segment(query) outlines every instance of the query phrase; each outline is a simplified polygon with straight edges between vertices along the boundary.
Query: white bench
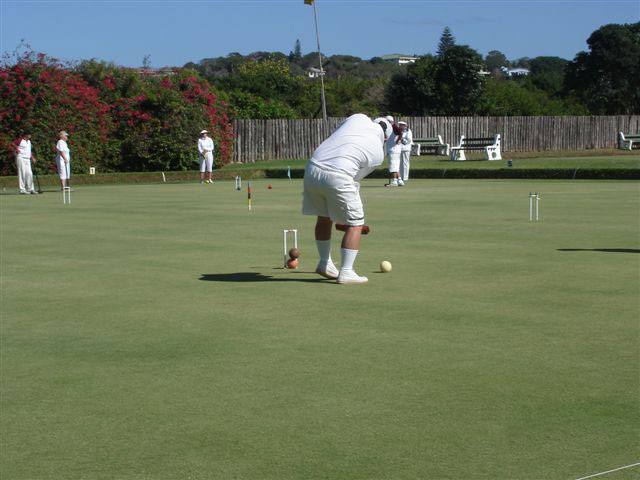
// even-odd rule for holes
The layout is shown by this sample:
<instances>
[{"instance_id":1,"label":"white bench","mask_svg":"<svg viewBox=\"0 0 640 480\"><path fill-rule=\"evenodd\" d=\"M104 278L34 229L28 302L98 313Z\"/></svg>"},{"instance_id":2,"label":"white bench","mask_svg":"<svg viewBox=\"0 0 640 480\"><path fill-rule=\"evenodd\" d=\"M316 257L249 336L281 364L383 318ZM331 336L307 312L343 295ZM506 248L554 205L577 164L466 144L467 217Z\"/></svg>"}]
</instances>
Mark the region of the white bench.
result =
<instances>
[{"instance_id":1,"label":"white bench","mask_svg":"<svg viewBox=\"0 0 640 480\"><path fill-rule=\"evenodd\" d=\"M625 150L633 150L633 144L640 145L640 134L624 134L623 132L619 132L619 148Z\"/></svg>"},{"instance_id":2,"label":"white bench","mask_svg":"<svg viewBox=\"0 0 640 480\"><path fill-rule=\"evenodd\" d=\"M421 155L423 151L433 149L436 155L442 155L449 156L450 152L450 146L448 143L444 143L441 135L437 135L436 137L422 138L414 138L413 141L411 155Z\"/></svg>"},{"instance_id":3,"label":"white bench","mask_svg":"<svg viewBox=\"0 0 640 480\"><path fill-rule=\"evenodd\" d=\"M492 137L478 137L468 138L463 135L461 137L458 146L451 148L451 160L466 160L464 152L467 151L484 151L486 160L502 160L501 153L501 138L500 134L497 134Z\"/></svg>"}]
</instances>

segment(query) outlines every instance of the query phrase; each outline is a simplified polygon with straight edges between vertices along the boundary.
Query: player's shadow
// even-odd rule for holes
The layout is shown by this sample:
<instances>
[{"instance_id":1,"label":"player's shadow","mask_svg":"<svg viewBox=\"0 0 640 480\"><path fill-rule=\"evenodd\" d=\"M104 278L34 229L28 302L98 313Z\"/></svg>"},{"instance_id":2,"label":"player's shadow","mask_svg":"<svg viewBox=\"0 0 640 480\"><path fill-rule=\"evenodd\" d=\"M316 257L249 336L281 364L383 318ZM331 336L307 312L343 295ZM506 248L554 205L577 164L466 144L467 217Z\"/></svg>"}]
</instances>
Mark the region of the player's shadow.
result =
<instances>
[{"instance_id":1,"label":"player's shadow","mask_svg":"<svg viewBox=\"0 0 640 480\"><path fill-rule=\"evenodd\" d=\"M206 274L202 274L199 279L202 281L225 282L238 282L242 283L249 282L297 282L320 283L326 282L328 279L320 278L311 279L307 278L295 278L289 275L288 273L286 277L277 277L263 274L256 272L238 272L236 273ZM298 272L302 274L306 272Z\"/></svg>"},{"instance_id":2,"label":"player's shadow","mask_svg":"<svg viewBox=\"0 0 640 480\"><path fill-rule=\"evenodd\" d=\"M595 248L591 249L575 248L563 248L561 249L557 249L557 251L568 252L588 251L595 252L623 253L640 253L640 249L622 248Z\"/></svg>"}]
</instances>

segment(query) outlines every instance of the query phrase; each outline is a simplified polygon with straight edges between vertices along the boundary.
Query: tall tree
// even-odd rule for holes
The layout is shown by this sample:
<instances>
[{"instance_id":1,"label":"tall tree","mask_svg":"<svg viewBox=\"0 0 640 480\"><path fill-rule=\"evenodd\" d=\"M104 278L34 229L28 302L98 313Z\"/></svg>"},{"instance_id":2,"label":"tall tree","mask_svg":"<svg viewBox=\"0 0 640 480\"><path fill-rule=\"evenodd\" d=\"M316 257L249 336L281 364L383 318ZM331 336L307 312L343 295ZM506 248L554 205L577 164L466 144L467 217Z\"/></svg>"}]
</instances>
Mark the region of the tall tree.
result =
<instances>
[{"instance_id":1,"label":"tall tree","mask_svg":"<svg viewBox=\"0 0 640 480\"><path fill-rule=\"evenodd\" d=\"M632 24L611 24L603 26L593 32L587 41L590 52L579 52L567 68L565 83L568 91L587 104L593 114L630 114L640 112L640 22Z\"/></svg>"},{"instance_id":2,"label":"tall tree","mask_svg":"<svg viewBox=\"0 0 640 480\"><path fill-rule=\"evenodd\" d=\"M296 39L295 45L294 46L294 50L289 53L289 57L288 57L290 62L297 62L301 60L302 58L301 47L301 43L299 39Z\"/></svg>"},{"instance_id":3,"label":"tall tree","mask_svg":"<svg viewBox=\"0 0 640 480\"><path fill-rule=\"evenodd\" d=\"M437 56L441 57L445 54L447 50L455 45L455 38L451 32L448 26L445 26L438 45Z\"/></svg>"},{"instance_id":4,"label":"tall tree","mask_svg":"<svg viewBox=\"0 0 640 480\"><path fill-rule=\"evenodd\" d=\"M487 55L484 61L485 67L489 72L493 72L494 70L504 66L508 66L509 63L505 55L501 52L496 50L491 50Z\"/></svg>"}]
</instances>

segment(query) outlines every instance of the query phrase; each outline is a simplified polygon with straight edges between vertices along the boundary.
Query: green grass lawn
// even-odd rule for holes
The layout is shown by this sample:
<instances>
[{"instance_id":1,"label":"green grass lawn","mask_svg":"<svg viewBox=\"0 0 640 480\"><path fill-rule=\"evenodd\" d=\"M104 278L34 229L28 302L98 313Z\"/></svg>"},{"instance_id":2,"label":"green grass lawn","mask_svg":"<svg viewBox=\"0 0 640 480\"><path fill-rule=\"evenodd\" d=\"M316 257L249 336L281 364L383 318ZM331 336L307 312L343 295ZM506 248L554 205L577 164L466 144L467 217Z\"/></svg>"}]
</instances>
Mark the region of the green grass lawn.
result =
<instances>
[{"instance_id":1,"label":"green grass lawn","mask_svg":"<svg viewBox=\"0 0 640 480\"><path fill-rule=\"evenodd\" d=\"M300 215L302 181L260 180L253 182L253 212L246 211L246 193L235 192L231 181L204 186L185 184L76 187L70 207L62 205L61 192L32 196L2 195L1 210L0 479L573 479L638 462L640 311L639 183L604 181L546 181L414 180L401 189L383 189L381 180L363 181L362 194L371 235L365 237L355 268L371 280L368 285L342 286L315 276L314 219ZM282 228L298 228L302 253L300 270L282 270ZM541 222L528 221L528 192L542 192ZM640 478L638 468L603 476L607 479ZM389 275L376 272L383 258L394 263ZM336 234L333 253L340 260Z\"/></svg>"}]
</instances>

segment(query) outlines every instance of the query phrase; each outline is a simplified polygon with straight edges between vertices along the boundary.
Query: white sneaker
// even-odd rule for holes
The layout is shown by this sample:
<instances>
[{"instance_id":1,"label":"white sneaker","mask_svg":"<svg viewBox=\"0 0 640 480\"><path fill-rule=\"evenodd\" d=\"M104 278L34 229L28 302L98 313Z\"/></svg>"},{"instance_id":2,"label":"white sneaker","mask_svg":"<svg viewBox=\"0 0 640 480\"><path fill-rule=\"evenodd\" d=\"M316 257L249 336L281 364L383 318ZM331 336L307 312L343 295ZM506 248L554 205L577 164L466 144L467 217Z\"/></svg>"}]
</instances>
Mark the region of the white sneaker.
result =
<instances>
[{"instance_id":1,"label":"white sneaker","mask_svg":"<svg viewBox=\"0 0 640 480\"><path fill-rule=\"evenodd\" d=\"M388 183L383 186L387 187L396 187L399 185L396 183Z\"/></svg>"},{"instance_id":2,"label":"white sneaker","mask_svg":"<svg viewBox=\"0 0 640 480\"><path fill-rule=\"evenodd\" d=\"M338 278L339 273L334 263L331 261L327 263L320 262L316 268L315 272L328 279L334 279Z\"/></svg>"},{"instance_id":3,"label":"white sneaker","mask_svg":"<svg viewBox=\"0 0 640 480\"><path fill-rule=\"evenodd\" d=\"M363 276L359 276L354 270L341 270L337 278L337 283L342 284L360 284L368 282L368 278Z\"/></svg>"},{"instance_id":4,"label":"white sneaker","mask_svg":"<svg viewBox=\"0 0 640 480\"><path fill-rule=\"evenodd\" d=\"M403 186L405 185L404 181L400 180L398 180L398 186Z\"/></svg>"}]
</instances>

